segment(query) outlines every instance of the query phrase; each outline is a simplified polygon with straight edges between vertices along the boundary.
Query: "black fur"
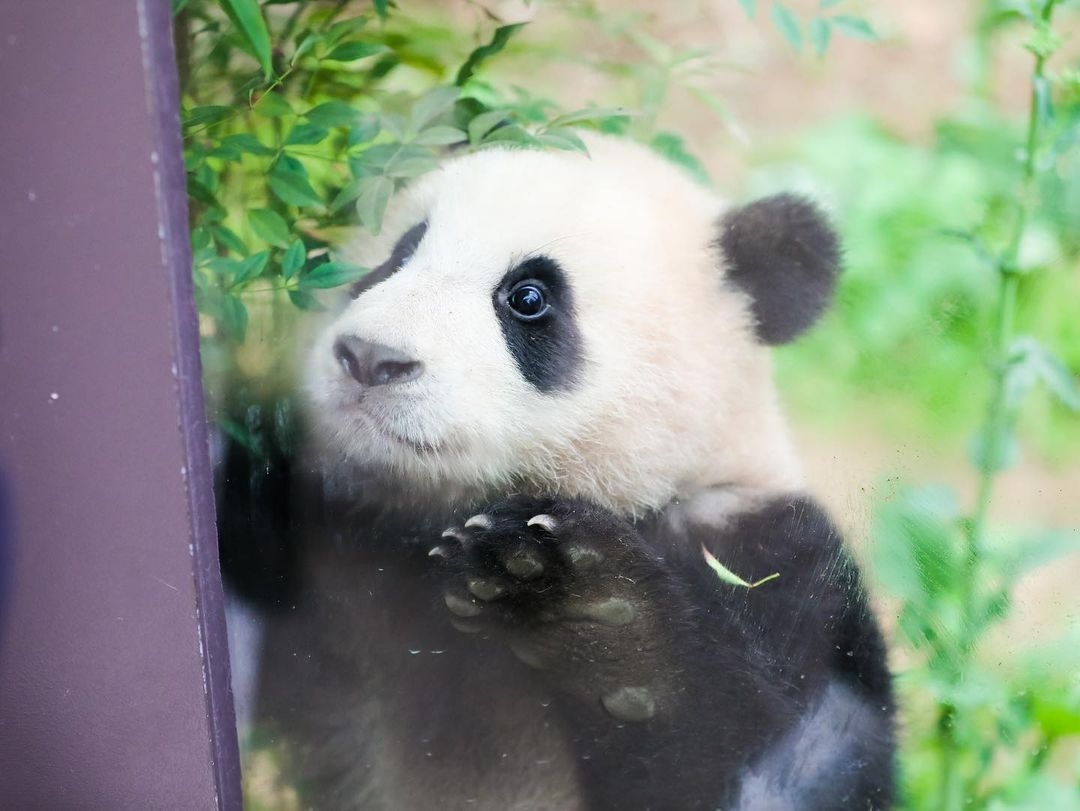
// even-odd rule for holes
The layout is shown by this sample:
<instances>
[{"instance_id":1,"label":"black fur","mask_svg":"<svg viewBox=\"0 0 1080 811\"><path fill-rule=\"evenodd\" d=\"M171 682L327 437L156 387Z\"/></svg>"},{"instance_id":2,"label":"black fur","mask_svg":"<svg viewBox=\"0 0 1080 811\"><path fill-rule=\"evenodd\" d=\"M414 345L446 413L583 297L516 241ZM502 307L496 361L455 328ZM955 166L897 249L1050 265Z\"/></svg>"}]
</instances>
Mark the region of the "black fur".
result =
<instances>
[{"instance_id":1,"label":"black fur","mask_svg":"<svg viewBox=\"0 0 1080 811\"><path fill-rule=\"evenodd\" d=\"M815 205L800 197L785 194L768 197L732 211L722 221L718 243L728 265L727 279L749 295L757 322L757 335L765 344L776 345L790 341L811 326L826 308L833 293L840 260L838 241L830 225Z\"/></svg>"},{"instance_id":2,"label":"black fur","mask_svg":"<svg viewBox=\"0 0 1080 811\"><path fill-rule=\"evenodd\" d=\"M388 514L340 524L327 538L306 546L307 583L290 611L267 624L261 703L265 727L282 738L305 803L314 807L681 809L888 809L892 795L892 699L880 635L835 529L811 500L794 497L773 502L719 529L678 520L677 507L635 523L584 501L516 498L484 508L485 519L463 526L470 510L453 516L453 534L439 538L435 523ZM701 545L748 580L779 571L780 577L752 590L723 583L704 562ZM530 527L526 522L540 513L553 519Z\"/></svg>"},{"instance_id":3,"label":"black fur","mask_svg":"<svg viewBox=\"0 0 1080 811\"><path fill-rule=\"evenodd\" d=\"M542 392L571 389L576 382L582 363L582 340L575 318L572 291L564 273L555 260L541 256L528 259L510 270L493 293L494 305L506 343L523 377ZM547 314L538 320L525 322L515 317L506 302L515 285L527 280L535 281L542 287L551 306Z\"/></svg>"},{"instance_id":4,"label":"black fur","mask_svg":"<svg viewBox=\"0 0 1080 811\"><path fill-rule=\"evenodd\" d=\"M395 245L389 258L376 268L365 275L350 287L350 295L354 300L364 292L397 272L415 252L427 231L428 227L427 221L423 221L411 227L403 234Z\"/></svg>"}]
</instances>

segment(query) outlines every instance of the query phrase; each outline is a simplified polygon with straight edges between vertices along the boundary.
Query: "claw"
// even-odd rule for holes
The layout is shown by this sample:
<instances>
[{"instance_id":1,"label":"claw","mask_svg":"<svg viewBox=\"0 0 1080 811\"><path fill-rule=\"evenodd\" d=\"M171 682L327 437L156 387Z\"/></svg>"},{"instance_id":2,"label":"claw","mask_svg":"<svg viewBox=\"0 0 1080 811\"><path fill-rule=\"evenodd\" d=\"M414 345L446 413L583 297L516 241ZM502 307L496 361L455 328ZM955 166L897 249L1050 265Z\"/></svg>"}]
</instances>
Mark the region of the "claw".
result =
<instances>
[{"instance_id":1,"label":"claw","mask_svg":"<svg viewBox=\"0 0 1080 811\"><path fill-rule=\"evenodd\" d=\"M463 526L466 528L490 529L492 526L492 522L489 516L481 513L474 515L467 520Z\"/></svg>"},{"instance_id":2,"label":"claw","mask_svg":"<svg viewBox=\"0 0 1080 811\"><path fill-rule=\"evenodd\" d=\"M441 538L451 538L463 543L467 541L468 539L461 530L453 527L444 530L441 534Z\"/></svg>"},{"instance_id":3,"label":"claw","mask_svg":"<svg viewBox=\"0 0 1080 811\"><path fill-rule=\"evenodd\" d=\"M428 555L430 557L437 557L445 559L449 557L449 552L445 546L438 545L429 550Z\"/></svg>"},{"instance_id":4,"label":"claw","mask_svg":"<svg viewBox=\"0 0 1080 811\"><path fill-rule=\"evenodd\" d=\"M547 514L539 514L534 516L527 521L527 526L538 526L549 532L554 532L558 525L556 519Z\"/></svg>"}]
</instances>

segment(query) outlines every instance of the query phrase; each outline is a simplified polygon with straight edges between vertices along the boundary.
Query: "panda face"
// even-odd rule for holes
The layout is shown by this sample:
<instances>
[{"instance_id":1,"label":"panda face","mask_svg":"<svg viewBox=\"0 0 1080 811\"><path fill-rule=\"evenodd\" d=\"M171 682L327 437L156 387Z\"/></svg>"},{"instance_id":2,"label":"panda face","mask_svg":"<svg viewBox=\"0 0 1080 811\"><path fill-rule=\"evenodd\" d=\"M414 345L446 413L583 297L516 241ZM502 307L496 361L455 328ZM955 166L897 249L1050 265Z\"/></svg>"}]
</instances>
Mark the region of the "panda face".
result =
<instances>
[{"instance_id":1,"label":"panda face","mask_svg":"<svg viewBox=\"0 0 1080 811\"><path fill-rule=\"evenodd\" d=\"M717 238L721 204L666 163L634 145L594 137L589 155L493 150L456 159L395 199L381 237L351 247L348 257L376 269L354 288L352 300L316 341L307 367L311 412L326 444L358 465L414 488L478 495L509 487L578 496L627 512L659 507L677 495L720 483L763 489L790 487L798 474L773 393L768 352L756 336L752 301L741 289L723 282Z\"/></svg>"}]
</instances>

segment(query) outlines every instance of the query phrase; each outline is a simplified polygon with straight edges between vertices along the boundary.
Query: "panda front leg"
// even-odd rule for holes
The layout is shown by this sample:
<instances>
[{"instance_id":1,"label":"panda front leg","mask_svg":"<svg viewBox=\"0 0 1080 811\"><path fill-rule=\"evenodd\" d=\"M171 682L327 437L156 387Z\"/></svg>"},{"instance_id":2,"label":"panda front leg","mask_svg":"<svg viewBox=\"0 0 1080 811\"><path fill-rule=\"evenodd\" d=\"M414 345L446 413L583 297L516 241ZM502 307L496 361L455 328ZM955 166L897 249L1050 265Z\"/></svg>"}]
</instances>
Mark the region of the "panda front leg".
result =
<instances>
[{"instance_id":1,"label":"panda front leg","mask_svg":"<svg viewBox=\"0 0 1080 811\"><path fill-rule=\"evenodd\" d=\"M447 530L431 554L443 559L446 571L443 596L452 624L462 632L484 634L508 644L519 660L541 672L554 687L578 757L580 783L590 808L663 809L717 808L729 797L746 754L761 743L778 721L784 703L747 659L737 617L724 618L722 608L697 605L691 588L647 545L630 523L602 508L581 501L521 499L505 501Z\"/></svg>"}]
</instances>

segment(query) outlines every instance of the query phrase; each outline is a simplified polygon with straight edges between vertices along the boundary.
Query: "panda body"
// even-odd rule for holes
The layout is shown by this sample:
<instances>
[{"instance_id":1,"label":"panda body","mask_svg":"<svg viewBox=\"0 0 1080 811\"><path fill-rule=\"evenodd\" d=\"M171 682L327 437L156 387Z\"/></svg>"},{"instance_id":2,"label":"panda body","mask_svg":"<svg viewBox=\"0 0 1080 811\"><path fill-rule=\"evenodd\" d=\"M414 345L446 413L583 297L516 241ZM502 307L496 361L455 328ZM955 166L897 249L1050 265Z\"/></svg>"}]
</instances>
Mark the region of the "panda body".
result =
<instances>
[{"instance_id":1,"label":"panda body","mask_svg":"<svg viewBox=\"0 0 1080 811\"><path fill-rule=\"evenodd\" d=\"M257 722L279 740L306 806L338 809L798 809L887 808L892 796L892 698L883 645L854 568L829 520L806 494L771 380L769 344L791 339L826 306L837 265L836 240L812 205L786 196L731 209L655 156L631 144L592 136L588 155L493 150L452 160L393 201L382 237L353 246L350 258L376 268L314 343L305 381L313 441L301 504L298 586L265 620L256 709ZM707 563L706 552L747 579L780 576L752 590L722 581Z\"/></svg>"}]
</instances>

